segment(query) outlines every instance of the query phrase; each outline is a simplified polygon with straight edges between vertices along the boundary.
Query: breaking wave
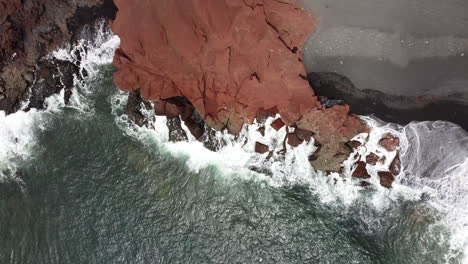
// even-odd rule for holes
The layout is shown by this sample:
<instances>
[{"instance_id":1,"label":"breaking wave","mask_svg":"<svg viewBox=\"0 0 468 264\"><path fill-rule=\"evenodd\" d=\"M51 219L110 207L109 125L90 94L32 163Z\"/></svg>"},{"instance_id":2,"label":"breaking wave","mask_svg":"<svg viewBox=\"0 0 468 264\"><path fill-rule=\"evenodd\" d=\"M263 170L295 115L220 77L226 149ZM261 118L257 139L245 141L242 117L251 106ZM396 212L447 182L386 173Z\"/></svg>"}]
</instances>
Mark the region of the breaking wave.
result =
<instances>
[{"instance_id":1,"label":"breaking wave","mask_svg":"<svg viewBox=\"0 0 468 264\"><path fill-rule=\"evenodd\" d=\"M111 32L105 28L105 22L100 22L98 30L92 41L88 40L80 40L78 44L72 47L68 46L57 50L49 55L50 58L71 62L79 66L79 72L80 76L75 76L73 91L69 104L65 106L64 99L64 90L46 99L45 104L45 108L42 112L35 109L26 112L24 107L18 112L8 115L4 111L0 111L0 180L10 177L15 178L15 173L17 168L17 164L29 158L32 154L32 150L35 145L38 132L46 128L51 116L61 111L66 107L76 109L84 113L93 114L93 109L88 95L93 92L90 88L94 79L99 76L100 66L111 64L114 52L120 42L119 38L111 34ZM27 101L21 105L27 106Z\"/></svg>"},{"instance_id":2,"label":"breaking wave","mask_svg":"<svg viewBox=\"0 0 468 264\"><path fill-rule=\"evenodd\" d=\"M310 166L308 157L315 149L313 142L305 142L293 149L286 144L286 154L275 154L283 147L282 143L288 128L284 127L277 131L269 126L274 118L267 119L265 123L265 138L258 133L259 122L244 126L240 135L236 137L226 132L216 132L217 139L227 143L217 152L210 151L191 136L187 142L169 142L165 116L157 116L151 127L136 127L130 124L124 110L128 94L117 90L111 99L113 107L112 111L120 128L127 134L144 142L152 142L174 157L183 157L189 169L195 171L211 166L217 166L223 172L221 176L228 180L233 177L264 182L270 186L283 187L299 185L306 186L310 192L318 196L323 203L331 204L338 203L350 208L359 201L366 200L366 205L382 211L392 204L403 200L426 201L443 216L440 221L451 231L450 242L451 250L446 257L447 263L468 263L468 259L459 262L460 258L468 253L468 133L456 125L446 122L415 122L403 127L392 124L386 124L375 118L365 116L361 117L372 129L370 135L360 134L355 139L362 142L369 135L368 143L355 151L363 155L373 151L386 152L378 144L379 139L389 132L399 137L402 143L399 150L402 156L402 170L391 190L381 187L376 174L378 167L371 171L371 188L363 188L351 176L352 167L356 160L351 156L344 164L343 175L314 171ZM91 82L99 76L100 67L111 63L113 54L119 43L119 38L102 29L100 34L93 43L84 41L74 48L65 48L51 54L56 58L79 63L81 78L76 77L76 84L69 105L65 106L61 95L56 95L46 100L48 106L45 111L32 110L28 112L21 111L7 116L0 111L0 175L6 170L14 170L17 162L26 159L31 155L37 131L46 128L48 116L69 107L77 109L87 115L92 115L93 111ZM273 147L273 157L266 159L268 154L255 154L254 147L256 140ZM387 163L391 161L396 152L388 153ZM147 115L153 116L154 112L148 111ZM187 128L183 126L186 133L190 135Z\"/></svg>"},{"instance_id":3,"label":"breaking wave","mask_svg":"<svg viewBox=\"0 0 468 264\"><path fill-rule=\"evenodd\" d=\"M284 127L277 131L269 126L278 116L268 118L264 124L260 124L255 121L252 125L245 125L238 138L226 132L216 132L217 140L227 144L218 151L214 152L204 147L202 143L192 137L186 142L169 142L168 130L165 117L159 115L150 127L137 127L130 125L125 114L121 111L116 120L127 133L145 142L155 141L172 156L185 158L187 167L196 172L211 166L219 167L224 177L228 180L233 177L237 177L264 182L270 186L281 187L291 187L297 185L307 186L310 192L317 195L323 203L339 203L351 208L356 202L366 199L366 205L383 212L392 204L405 200L426 202L443 216L438 223L447 227L450 231L450 251L445 258L448 263L468 263L466 259L460 262L460 256L468 253L468 133L456 125L448 122L414 122L406 126L384 123L376 118L365 116L360 117L371 127L371 134L359 134L353 139L362 142L369 136L366 144L356 150L362 158L371 152L388 154L385 163L369 169L371 176L371 188L361 187L358 181L350 177L355 160L352 155L344 164L343 174L333 173L328 174L311 169L308 158L316 149L312 141L303 143L294 149L286 144L287 150L284 155L273 154L270 159L266 159L269 153L259 154L254 151L255 142L259 141L273 148L273 153L280 152L288 128ZM388 167L397 151L389 153L377 143L388 133L395 135L401 139L400 150L402 157L402 169L391 189L384 188L379 183L377 172ZM114 113L125 105L127 93L120 92L113 97ZM265 137L260 135L258 127L265 125ZM153 111L148 111L147 117L155 116ZM183 125L185 132L190 135L188 128Z\"/></svg>"}]
</instances>

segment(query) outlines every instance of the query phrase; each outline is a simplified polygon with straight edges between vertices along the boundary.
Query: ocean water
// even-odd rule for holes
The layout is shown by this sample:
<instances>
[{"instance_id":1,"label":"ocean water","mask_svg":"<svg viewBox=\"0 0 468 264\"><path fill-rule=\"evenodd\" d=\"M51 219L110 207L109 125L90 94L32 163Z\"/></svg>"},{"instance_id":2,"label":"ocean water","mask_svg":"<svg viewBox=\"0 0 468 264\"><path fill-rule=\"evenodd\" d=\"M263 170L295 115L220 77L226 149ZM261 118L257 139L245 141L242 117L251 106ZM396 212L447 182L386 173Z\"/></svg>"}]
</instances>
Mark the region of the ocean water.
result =
<instances>
[{"instance_id":1,"label":"ocean water","mask_svg":"<svg viewBox=\"0 0 468 264\"><path fill-rule=\"evenodd\" d=\"M126 95L115 87L112 80L112 55L119 42L117 37L102 33L93 43L83 43L77 47L85 61L81 66L88 76L82 82L77 79L70 105L65 105L59 95L48 98L46 111L19 112L8 116L0 113L0 263L332 263L468 263L465 256L468 251L468 134L455 125L444 122L417 122L404 127L383 123L373 117L362 117L373 129L366 152L376 148L379 137L390 131L402 139L401 151L405 167L391 190L379 186L375 178L370 188L363 188L349 176L351 160L346 161L344 178L336 174L326 175L310 168L306 158L314 147L304 144L266 163L264 156L253 153L253 144L258 138L255 124L245 128L237 138L218 132L217 137L229 143L218 152L210 152L192 138L187 142L169 143L164 117L157 116L151 127L138 128L129 123L124 110ZM287 132L283 129L277 132L267 129L266 143L274 144ZM74 60L69 49L63 49L51 55L68 60Z\"/></svg>"}]
</instances>

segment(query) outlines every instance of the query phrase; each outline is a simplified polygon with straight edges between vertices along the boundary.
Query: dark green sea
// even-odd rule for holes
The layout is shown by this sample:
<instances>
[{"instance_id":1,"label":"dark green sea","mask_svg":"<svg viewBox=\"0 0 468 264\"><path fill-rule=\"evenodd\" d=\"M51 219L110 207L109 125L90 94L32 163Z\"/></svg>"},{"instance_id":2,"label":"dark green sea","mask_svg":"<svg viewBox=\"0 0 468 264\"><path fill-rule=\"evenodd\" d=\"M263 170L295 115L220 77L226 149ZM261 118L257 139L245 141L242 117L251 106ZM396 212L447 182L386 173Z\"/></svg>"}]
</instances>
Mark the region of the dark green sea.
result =
<instances>
[{"instance_id":1,"label":"dark green sea","mask_svg":"<svg viewBox=\"0 0 468 264\"><path fill-rule=\"evenodd\" d=\"M49 101L49 109L41 112L18 113L7 117L0 115L0 263L38 264L47 263L272 263L422 263L463 263L464 244L455 244L453 227L457 225L433 196L424 194L424 190L401 186L389 191L379 188L363 188L349 184L330 181L323 175L309 172L310 182L301 177L301 170L285 170L283 177L289 179L281 181L273 175L257 173L234 165L229 159L241 156L233 147L221 154L211 153L195 143L168 143L160 136L165 130L157 125L153 128L136 128L125 120L125 97L113 83L112 73L115 69L110 63L93 66L89 77L75 88L71 104L66 106L57 99ZM289 164L283 165L299 169L300 164ZM459 230L458 235L467 231L466 227Z\"/></svg>"}]
</instances>

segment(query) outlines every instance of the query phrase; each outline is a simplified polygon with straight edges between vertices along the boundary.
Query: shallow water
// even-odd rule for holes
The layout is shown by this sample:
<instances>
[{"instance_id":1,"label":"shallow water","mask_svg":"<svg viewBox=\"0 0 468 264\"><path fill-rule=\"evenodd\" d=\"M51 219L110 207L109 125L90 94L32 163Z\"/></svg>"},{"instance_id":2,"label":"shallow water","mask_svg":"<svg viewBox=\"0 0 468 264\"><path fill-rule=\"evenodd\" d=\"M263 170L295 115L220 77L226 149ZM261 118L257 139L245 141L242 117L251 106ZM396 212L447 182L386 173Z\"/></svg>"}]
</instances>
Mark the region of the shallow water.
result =
<instances>
[{"instance_id":1,"label":"shallow water","mask_svg":"<svg viewBox=\"0 0 468 264\"><path fill-rule=\"evenodd\" d=\"M390 191L378 186L367 189L358 187L354 182L331 175L325 176L303 166L299 153L281 163L270 164L273 175L260 175L244 167L259 160L255 154L244 152L235 144L220 153L212 153L194 142L173 144L167 142L164 136L164 119L158 116L155 129L135 128L128 124L123 109L125 98L112 83L113 66L108 65L92 65L91 78L76 87L71 106L65 106L56 98L51 99L49 110L43 112L19 113L0 120L2 135L0 199L0 263L462 263L463 245L453 246L453 222L447 222L446 213L438 198L422 192L420 187L414 189L398 184ZM458 214L450 221L461 220Z\"/></svg>"}]
</instances>

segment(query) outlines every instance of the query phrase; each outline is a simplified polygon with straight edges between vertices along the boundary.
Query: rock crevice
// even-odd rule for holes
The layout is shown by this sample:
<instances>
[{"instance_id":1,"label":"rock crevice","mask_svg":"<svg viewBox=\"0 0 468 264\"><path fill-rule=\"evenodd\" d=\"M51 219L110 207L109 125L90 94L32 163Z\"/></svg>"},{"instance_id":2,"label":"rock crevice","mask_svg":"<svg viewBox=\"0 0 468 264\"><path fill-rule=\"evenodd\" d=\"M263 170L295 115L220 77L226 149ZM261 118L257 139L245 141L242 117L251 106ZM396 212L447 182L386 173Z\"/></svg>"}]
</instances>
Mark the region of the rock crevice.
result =
<instances>
[{"instance_id":1,"label":"rock crevice","mask_svg":"<svg viewBox=\"0 0 468 264\"><path fill-rule=\"evenodd\" d=\"M314 17L296 5L295 1L258 0L244 1L212 0L203 1L189 0L163 0L159 1L115 0L119 10L111 28L121 38L121 45L115 54L114 63L119 69L115 74L115 82L122 90L129 91L140 89L142 98L155 102L177 97L187 98L196 113L212 128L219 130L226 128L233 133L238 134L244 124L251 124L265 108L272 110L274 114L279 113L284 124L314 133L314 139L322 145L321 152L312 163L316 169L327 171L339 171L342 162L350 152L345 145L353 136L365 129L365 125L356 117L350 114L348 105L335 105L325 108L307 81L301 53L304 43L316 26Z\"/></svg>"}]
</instances>

